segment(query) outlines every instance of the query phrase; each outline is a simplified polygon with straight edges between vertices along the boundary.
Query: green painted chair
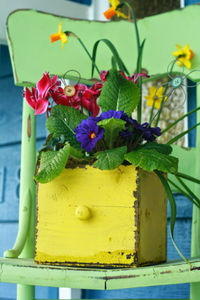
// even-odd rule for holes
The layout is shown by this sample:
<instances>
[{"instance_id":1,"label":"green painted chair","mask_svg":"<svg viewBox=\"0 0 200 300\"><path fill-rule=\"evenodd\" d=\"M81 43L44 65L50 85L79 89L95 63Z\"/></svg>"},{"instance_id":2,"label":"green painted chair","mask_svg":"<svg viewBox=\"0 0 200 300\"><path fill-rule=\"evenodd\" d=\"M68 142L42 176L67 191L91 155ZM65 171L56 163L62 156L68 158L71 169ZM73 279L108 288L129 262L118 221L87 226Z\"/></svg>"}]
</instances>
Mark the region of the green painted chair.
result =
<instances>
[{"instance_id":1,"label":"green painted chair","mask_svg":"<svg viewBox=\"0 0 200 300\"><path fill-rule=\"evenodd\" d=\"M12 249L5 252L4 258L0 258L0 282L18 283L18 300L29 300L34 299L34 286L38 285L58 287L67 287L83 289L118 289L190 282L191 286L191 300L200 300L200 211L194 206L193 213L191 259L191 266L181 260L160 265L123 270L119 269L85 269L67 267L36 265L33 260L34 250L35 197L36 193L33 177L36 159L36 119L32 110L24 100L23 107L22 148L21 161L21 175L19 229L15 244ZM60 21L62 21L64 30L73 31L86 42L88 49L92 49L93 43L102 37L111 39L125 60L126 65L130 67L130 71L134 71L136 63L136 42L132 24L125 21L115 23L107 22L103 23L74 20L31 10L18 10L8 16L7 27L8 41L16 86L30 86L36 83L44 71L48 71L52 74L58 74L62 77L66 70L77 69L86 83L90 76L90 68L88 68L88 58L82 50L76 39L70 38L63 52L59 44L51 45L49 41L49 35L55 32ZM193 68L200 68L200 41L197 37L196 31L200 26L200 6L190 6L185 9L147 18L138 22L141 37L147 39L146 41L143 66L148 70L149 74L156 74L159 78L165 73L166 67L172 59L171 53L175 50L176 43L183 45L189 43L196 54L193 61ZM174 147L183 163L183 171L194 176L199 176L200 162L199 158L200 136L200 129L197 130L196 148L188 150ZM98 52L97 63L101 69L108 69L110 66L108 62L111 55L107 49L102 45L102 51ZM199 72L189 74L191 80L200 81ZM197 103L200 107L200 85L197 85ZM200 194L200 187L196 185L196 194ZM196 117L200 122L200 114ZM176 71L180 71L178 66ZM195 162L192 166L191 161Z\"/></svg>"}]
</instances>

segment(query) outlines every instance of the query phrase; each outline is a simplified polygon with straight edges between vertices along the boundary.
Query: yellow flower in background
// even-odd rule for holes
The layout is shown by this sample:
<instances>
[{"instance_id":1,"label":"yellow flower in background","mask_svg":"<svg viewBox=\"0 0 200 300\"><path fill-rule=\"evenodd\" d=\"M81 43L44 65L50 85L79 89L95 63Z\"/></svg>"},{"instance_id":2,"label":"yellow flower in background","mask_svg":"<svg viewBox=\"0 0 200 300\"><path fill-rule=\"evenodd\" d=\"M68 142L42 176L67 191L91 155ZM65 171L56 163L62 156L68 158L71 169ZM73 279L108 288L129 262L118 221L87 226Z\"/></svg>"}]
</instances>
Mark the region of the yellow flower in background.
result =
<instances>
[{"instance_id":1,"label":"yellow flower in background","mask_svg":"<svg viewBox=\"0 0 200 300\"><path fill-rule=\"evenodd\" d=\"M115 15L118 15L116 16L121 17L127 19L127 17L124 13L120 12L120 11L117 7L119 6L120 2L119 0L109 0L111 6L108 10L104 12L104 16L109 20L110 19Z\"/></svg>"},{"instance_id":2,"label":"yellow flower in background","mask_svg":"<svg viewBox=\"0 0 200 300\"><path fill-rule=\"evenodd\" d=\"M173 52L173 54L178 60L177 62L179 66L183 66L183 65L189 69L191 68L191 61L194 55L194 52L190 49L188 44L185 45L183 49L182 49L180 45L177 44L176 47L177 45L178 50Z\"/></svg>"},{"instance_id":3,"label":"yellow flower in background","mask_svg":"<svg viewBox=\"0 0 200 300\"><path fill-rule=\"evenodd\" d=\"M147 101L147 105L149 106L153 106L153 104L156 109L160 109L161 104L162 102L164 90L164 87L160 87L158 90L155 86L151 86L149 89L149 95L144 97ZM167 99L167 95L164 100L165 102Z\"/></svg>"},{"instance_id":4,"label":"yellow flower in background","mask_svg":"<svg viewBox=\"0 0 200 300\"><path fill-rule=\"evenodd\" d=\"M62 22L60 22L58 28L58 32L51 35L50 38L52 43L56 41L61 40L61 46L64 50L64 44L68 42L67 35L66 33L62 31Z\"/></svg>"}]
</instances>

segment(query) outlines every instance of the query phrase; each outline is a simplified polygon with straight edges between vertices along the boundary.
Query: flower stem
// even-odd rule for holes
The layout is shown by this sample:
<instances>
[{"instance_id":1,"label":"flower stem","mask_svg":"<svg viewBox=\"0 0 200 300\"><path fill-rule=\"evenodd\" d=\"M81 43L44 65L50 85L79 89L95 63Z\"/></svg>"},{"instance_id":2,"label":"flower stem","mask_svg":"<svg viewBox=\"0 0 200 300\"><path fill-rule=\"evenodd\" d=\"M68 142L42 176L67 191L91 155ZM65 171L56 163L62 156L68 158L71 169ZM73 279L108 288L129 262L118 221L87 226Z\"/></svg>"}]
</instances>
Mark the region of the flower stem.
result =
<instances>
[{"instance_id":1,"label":"flower stem","mask_svg":"<svg viewBox=\"0 0 200 300\"><path fill-rule=\"evenodd\" d=\"M85 51L92 62L92 66L93 64L96 69L99 75L100 73L100 72L97 66L89 52L86 47L82 40L78 37L77 38L78 40L81 45Z\"/></svg>"},{"instance_id":2,"label":"flower stem","mask_svg":"<svg viewBox=\"0 0 200 300\"><path fill-rule=\"evenodd\" d=\"M141 73L142 57L141 53L142 55L143 46L140 45L140 39L139 32L136 19L133 8L132 8L130 4L125 1L118 6L121 7L124 5L127 6L130 12L131 12L131 16L134 23L135 29L137 46L138 52L136 70L137 74L140 73ZM139 123L141 123L142 109L142 78L139 78L138 82L138 86L140 90L140 99L139 103L137 107L137 119Z\"/></svg>"},{"instance_id":3,"label":"flower stem","mask_svg":"<svg viewBox=\"0 0 200 300\"><path fill-rule=\"evenodd\" d=\"M163 134L173 127L174 126L179 122L185 118L186 117L199 110L200 110L200 107L198 107L193 110L182 116L175 121L162 131L162 135Z\"/></svg>"},{"instance_id":4,"label":"flower stem","mask_svg":"<svg viewBox=\"0 0 200 300\"><path fill-rule=\"evenodd\" d=\"M170 82L168 82L165 87L163 94L161 105L161 107L159 111L158 110L157 118L155 123L155 127L158 126L158 125L160 118L161 113L165 102L166 102L165 99L167 91L169 84L168 83Z\"/></svg>"}]
</instances>

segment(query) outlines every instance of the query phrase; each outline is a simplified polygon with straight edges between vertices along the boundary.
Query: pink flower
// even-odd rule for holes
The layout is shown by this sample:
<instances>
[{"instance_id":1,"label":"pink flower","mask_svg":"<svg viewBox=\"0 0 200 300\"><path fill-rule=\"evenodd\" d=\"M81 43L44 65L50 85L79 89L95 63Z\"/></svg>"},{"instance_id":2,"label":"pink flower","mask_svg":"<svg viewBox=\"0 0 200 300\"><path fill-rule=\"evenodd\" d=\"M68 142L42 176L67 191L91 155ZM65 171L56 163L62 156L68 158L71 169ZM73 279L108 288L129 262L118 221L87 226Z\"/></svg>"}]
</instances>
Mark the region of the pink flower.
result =
<instances>
[{"instance_id":1,"label":"pink flower","mask_svg":"<svg viewBox=\"0 0 200 300\"><path fill-rule=\"evenodd\" d=\"M131 76L126 76L124 72L122 71L120 71L121 75L126 79L130 81L132 81L137 84L138 78L142 76L142 77L149 78L150 76L148 74L144 73L135 73ZM104 70L100 72L100 77L103 82L107 81L106 80L107 74L108 76L109 71L106 71Z\"/></svg>"},{"instance_id":2,"label":"pink flower","mask_svg":"<svg viewBox=\"0 0 200 300\"><path fill-rule=\"evenodd\" d=\"M45 98L49 97L49 94L50 90L53 91L60 85L60 81L58 81L58 76L56 75L52 78L51 79L49 75L46 71L43 75L43 77L39 80L37 84L37 88L39 96L40 97Z\"/></svg>"},{"instance_id":3,"label":"pink flower","mask_svg":"<svg viewBox=\"0 0 200 300\"><path fill-rule=\"evenodd\" d=\"M74 86L74 87L76 91L74 95L73 96L69 96L65 95L64 90L62 87L58 87L57 90L52 92L51 95L52 98L56 104L60 104L64 106L71 106L78 110L80 107L81 103L80 92L84 90L86 85L78 84Z\"/></svg>"},{"instance_id":4,"label":"pink flower","mask_svg":"<svg viewBox=\"0 0 200 300\"><path fill-rule=\"evenodd\" d=\"M94 84L89 89L86 85L82 84L76 84L74 87L76 91L74 95L73 96L69 96L65 95L64 90L63 88L59 87L58 87L56 91L51 92L51 96L55 103L67 106L71 106L78 110L81 109L82 111L84 107L94 118L98 115L99 111L99 107L97 104L97 98L99 97L103 84L99 82L98 82Z\"/></svg>"},{"instance_id":5,"label":"pink flower","mask_svg":"<svg viewBox=\"0 0 200 300\"><path fill-rule=\"evenodd\" d=\"M35 114L37 115L42 114L47 110L49 97L51 96L51 92L55 90L60 84L60 83L56 74L53 78L50 78L49 74L46 72L43 76L38 82L37 84L37 88L36 90L33 86L31 92L27 86L23 94L28 104L35 110Z\"/></svg>"},{"instance_id":6,"label":"pink flower","mask_svg":"<svg viewBox=\"0 0 200 300\"><path fill-rule=\"evenodd\" d=\"M150 76L148 74L144 73L138 73L137 75L136 71L132 76L126 76L124 72L120 71L121 75L126 79L135 83L136 84L137 84L138 78L142 76L142 77L149 78Z\"/></svg>"},{"instance_id":7,"label":"pink flower","mask_svg":"<svg viewBox=\"0 0 200 300\"><path fill-rule=\"evenodd\" d=\"M48 106L48 99L44 98L39 98L38 95L37 91L33 86L32 89L32 93L26 86L25 92L23 94L28 104L35 110L35 114L37 115L41 114L45 112Z\"/></svg>"},{"instance_id":8,"label":"pink flower","mask_svg":"<svg viewBox=\"0 0 200 300\"><path fill-rule=\"evenodd\" d=\"M109 71L102 70L100 73L100 78L104 83L106 80L106 78L109 72Z\"/></svg>"}]
</instances>

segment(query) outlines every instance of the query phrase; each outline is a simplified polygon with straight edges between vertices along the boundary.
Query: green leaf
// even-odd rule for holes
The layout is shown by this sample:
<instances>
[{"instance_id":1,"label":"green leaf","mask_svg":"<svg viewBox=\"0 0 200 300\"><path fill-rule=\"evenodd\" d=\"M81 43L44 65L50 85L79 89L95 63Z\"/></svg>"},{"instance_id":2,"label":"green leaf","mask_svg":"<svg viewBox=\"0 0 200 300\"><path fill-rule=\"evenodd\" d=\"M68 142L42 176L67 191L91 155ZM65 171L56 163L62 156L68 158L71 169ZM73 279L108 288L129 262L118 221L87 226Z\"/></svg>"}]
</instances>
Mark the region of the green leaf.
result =
<instances>
[{"instance_id":1,"label":"green leaf","mask_svg":"<svg viewBox=\"0 0 200 300\"><path fill-rule=\"evenodd\" d=\"M173 186L177 189L175 190L177 190L186 197L194 204L198 206L200 209L200 203L199 198L197 202L193 198L191 195L192 194L189 194L179 186L177 185L172 181L168 178L168 182ZM195 196L197 199L196 195Z\"/></svg>"},{"instance_id":2,"label":"green leaf","mask_svg":"<svg viewBox=\"0 0 200 300\"><path fill-rule=\"evenodd\" d=\"M70 157L77 159L82 159L84 155L83 154L82 150L78 150L70 146Z\"/></svg>"},{"instance_id":3,"label":"green leaf","mask_svg":"<svg viewBox=\"0 0 200 300\"><path fill-rule=\"evenodd\" d=\"M117 111L122 110L129 116L130 116L138 104L140 100L140 90L136 84L126 79L121 75L119 71L114 70L110 70L105 83L102 89L99 101L98 100L98 105L101 107L102 111L115 110Z\"/></svg>"},{"instance_id":4,"label":"green leaf","mask_svg":"<svg viewBox=\"0 0 200 300\"><path fill-rule=\"evenodd\" d=\"M163 172L167 172L172 173L177 171L178 167L178 159L175 157L164 154L159 152L154 149L139 149L128 153L125 155L125 159L134 165L143 168L143 169L148 171L159 170Z\"/></svg>"},{"instance_id":5,"label":"green leaf","mask_svg":"<svg viewBox=\"0 0 200 300\"><path fill-rule=\"evenodd\" d=\"M72 107L65 106L59 105L57 105L52 108L50 117L47 119L47 123L46 124L47 128L50 133L55 138L59 137L63 135L66 141L71 145L75 147L76 148L80 149L80 145L75 136L74 129L79 125L82 120L87 118L88 117L82 114L77 110Z\"/></svg>"},{"instance_id":6,"label":"green leaf","mask_svg":"<svg viewBox=\"0 0 200 300\"><path fill-rule=\"evenodd\" d=\"M127 151L127 147L125 146L121 147L120 147L109 150L106 150L101 152L97 152L95 155L97 158L98 159L94 165L94 167L98 168L102 170L111 170L116 168L121 165L124 160L124 155Z\"/></svg>"},{"instance_id":7,"label":"green leaf","mask_svg":"<svg viewBox=\"0 0 200 300\"><path fill-rule=\"evenodd\" d=\"M64 147L58 151L49 151L43 152L41 153L40 164L40 168L38 173L34 178L37 182L44 183L50 182L51 181L60 174L63 169L64 169L67 162L70 151L70 146L67 142Z\"/></svg>"},{"instance_id":8,"label":"green leaf","mask_svg":"<svg viewBox=\"0 0 200 300\"><path fill-rule=\"evenodd\" d=\"M167 197L169 201L171 213L170 220L170 231L171 239L175 248L184 261L185 261L188 263L189 263L187 259L183 256L181 252L177 246L174 239L174 229L176 218L176 203L173 195L169 185L166 179L161 172L160 172L156 170L155 172L159 178L161 182L162 183L167 195Z\"/></svg>"},{"instance_id":9,"label":"green leaf","mask_svg":"<svg viewBox=\"0 0 200 300\"><path fill-rule=\"evenodd\" d=\"M171 154L173 150L171 146L164 144L160 144L156 142L149 142L144 144L139 148L144 149L154 149L159 152L167 155Z\"/></svg>"},{"instance_id":10,"label":"green leaf","mask_svg":"<svg viewBox=\"0 0 200 300\"><path fill-rule=\"evenodd\" d=\"M111 149L119 134L119 132L125 129L125 124L127 123L123 120L119 119L115 119L112 117L113 118L103 120L97 123L97 125L103 127L105 131L104 134L105 139L107 146Z\"/></svg>"},{"instance_id":11,"label":"green leaf","mask_svg":"<svg viewBox=\"0 0 200 300\"><path fill-rule=\"evenodd\" d=\"M113 57L115 61L118 65L119 69L120 70L124 72L128 75L129 73L125 65L120 57L118 52L117 50L111 41L107 39L101 39L97 41L96 41L93 47L92 60L93 62L91 76L92 78L94 74L94 66L96 59L96 55L98 47L100 42L102 42L109 48L113 55Z\"/></svg>"},{"instance_id":12,"label":"green leaf","mask_svg":"<svg viewBox=\"0 0 200 300\"><path fill-rule=\"evenodd\" d=\"M198 126L200 125L200 122L194 125L194 126L183 132L178 135L170 140L170 141L167 142L168 145L175 143L178 139L182 138L183 136L187 134Z\"/></svg>"},{"instance_id":13,"label":"green leaf","mask_svg":"<svg viewBox=\"0 0 200 300\"><path fill-rule=\"evenodd\" d=\"M177 174L173 174L175 175L185 179L191 181L195 183L200 184L200 180L189 175L179 172L175 173Z\"/></svg>"}]
</instances>

